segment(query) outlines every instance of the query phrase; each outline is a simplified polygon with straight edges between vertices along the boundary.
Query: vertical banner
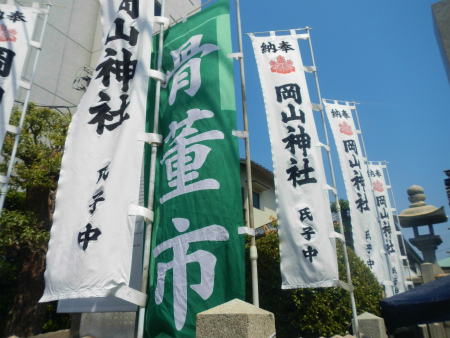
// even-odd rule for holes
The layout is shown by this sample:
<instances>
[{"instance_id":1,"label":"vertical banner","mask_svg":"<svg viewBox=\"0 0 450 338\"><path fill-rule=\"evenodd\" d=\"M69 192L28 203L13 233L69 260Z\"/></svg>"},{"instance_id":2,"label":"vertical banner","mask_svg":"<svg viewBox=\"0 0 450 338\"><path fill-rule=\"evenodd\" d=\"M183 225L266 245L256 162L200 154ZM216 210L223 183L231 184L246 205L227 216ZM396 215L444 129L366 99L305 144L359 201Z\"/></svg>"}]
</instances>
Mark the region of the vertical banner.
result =
<instances>
[{"instance_id":1,"label":"vertical banner","mask_svg":"<svg viewBox=\"0 0 450 338\"><path fill-rule=\"evenodd\" d=\"M11 112L17 92L24 64L32 37L36 19L39 10L35 8L21 7L9 5L0 5L0 141L2 145L6 134Z\"/></svg>"},{"instance_id":2,"label":"vertical banner","mask_svg":"<svg viewBox=\"0 0 450 338\"><path fill-rule=\"evenodd\" d=\"M391 285L389 269L384 249L383 240L377 218L377 210L374 199L374 195L371 189L367 165L363 156L357 132L352 115L351 107L347 101L345 104L339 104L335 101L330 103L323 100L325 110L335 140L343 175L345 186L350 207L350 212L355 251L358 256L362 259L375 275L382 285ZM387 287L385 291L388 296L392 295L392 287Z\"/></svg>"},{"instance_id":3,"label":"vertical banner","mask_svg":"<svg viewBox=\"0 0 450 338\"><path fill-rule=\"evenodd\" d=\"M138 0L123 0L120 5L105 42L102 54L90 85L80 104L69 128L58 186L53 226L51 231L45 276L46 286L41 302L59 299L96 297L106 297L116 286L129 284L135 222L143 154L143 142L139 141L139 134L144 132L145 116L145 106L148 84L148 78L140 60L150 46L145 46L140 43L151 43L146 39L141 39L150 27L144 23L153 13L153 1L142 1L140 9Z\"/></svg>"},{"instance_id":4,"label":"vertical banner","mask_svg":"<svg viewBox=\"0 0 450 338\"><path fill-rule=\"evenodd\" d=\"M333 225L319 139L317 133L303 66L296 35L256 37L250 34L258 68L265 104L271 144L277 206L282 282L282 289L329 287L338 285L338 270Z\"/></svg>"},{"instance_id":5,"label":"vertical banner","mask_svg":"<svg viewBox=\"0 0 450 338\"><path fill-rule=\"evenodd\" d=\"M370 175L378 211L378 215L381 222L381 229L384 240L385 250L391 263L390 265L392 281L394 285L394 295L408 290L405 270L401 256L400 248L395 224L390 201L388 189L384 175L383 165L370 163L369 166L369 175Z\"/></svg>"},{"instance_id":6,"label":"vertical banner","mask_svg":"<svg viewBox=\"0 0 450 338\"><path fill-rule=\"evenodd\" d=\"M243 225L238 145L236 137L231 133L237 129L232 59L226 56L232 52L228 0L221 0L165 31L162 72L166 73L166 85L161 90L159 132L163 137L162 146L158 148L156 167L154 217L150 268L149 297L146 319L146 332L149 337L195 337L196 314L236 298L244 299L244 237L238 234L238 227ZM148 101L149 112L153 110L154 102ZM148 130L153 130L153 126L148 126Z\"/></svg>"}]
</instances>

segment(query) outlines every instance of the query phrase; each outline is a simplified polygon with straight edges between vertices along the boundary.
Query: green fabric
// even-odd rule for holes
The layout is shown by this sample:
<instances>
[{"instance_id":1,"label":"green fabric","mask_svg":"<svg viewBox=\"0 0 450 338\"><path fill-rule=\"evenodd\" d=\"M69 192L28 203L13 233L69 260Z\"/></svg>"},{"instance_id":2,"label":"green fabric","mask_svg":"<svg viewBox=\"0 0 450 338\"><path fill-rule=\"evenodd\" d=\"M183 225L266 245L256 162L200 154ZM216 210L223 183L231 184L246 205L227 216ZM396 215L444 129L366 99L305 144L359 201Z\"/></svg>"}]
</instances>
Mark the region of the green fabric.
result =
<instances>
[{"instance_id":1,"label":"green fabric","mask_svg":"<svg viewBox=\"0 0 450 338\"><path fill-rule=\"evenodd\" d=\"M170 52L177 50L193 37L201 35L200 48L213 45L218 46L218 50L190 55L181 61L182 66L194 59L200 62L201 85L192 97L184 91L190 89L194 67L185 68L187 83L176 92L176 98L171 106L168 101L171 89L174 84L174 76L170 78L167 88L161 88L159 132L164 140L168 137L171 123L180 123L188 117L187 112L196 109L213 112L213 117L196 119L192 124L190 131L184 138L191 143L184 147L210 147L202 166L186 172L185 188L208 179L221 186L217 189L204 189L181 194L161 203L160 199L179 187L173 183L177 178L167 178L166 162L163 157L166 153L166 160L180 155L179 151L167 152L175 146L174 137L179 141L184 139L179 134L188 132L186 125L178 128L172 138L159 147L156 164L155 202L154 207L155 215L152 233L147 314L145 327L146 337L195 337L196 314L236 298L244 300L244 235L238 235L238 227L243 225L238 145L236 136L232 136L232 130L237 130L233 78L233 61L226 56L231 52L228 0L222 0L187 19L186 23L180 23L166 30L164 40L163 73L171 72L174 68L174 61ZM164 295L161 304L156 304L155 293L157 288L158 264L173 262L175 250L171 247L162 250L155 259L154 251L157 246L166 241L214 225L204 234L209 239L190 243L186 253L193 261L186 264L187 309L184 324L177 329L174 318L174 268L169 268L165 274ZM217 259L215 266L208 260L214 271L214 284L211 295L202 297L191 287L200 283L200 264L194 258L203 251L212 254ZM147 106L147 121L153 121L154 91L155 83L151 81ZM187 161L186 165L196 162L198 153L189 151L185 154L192 158L180 157L172 165L172 169L180 168L182 158ZM180 231L175 228L173 219L189 219L189 229ZM216 240L210 236L220 235L224 229L228 236L228 240ZM148 148L146 154L146 174L150 166L150 153ZM191 138L208 135L208 139L192 142ZM146 130L153 131L153 125L149 123ZM145 185L148 186L148 175Z\"/></svg>"}]
</instances>

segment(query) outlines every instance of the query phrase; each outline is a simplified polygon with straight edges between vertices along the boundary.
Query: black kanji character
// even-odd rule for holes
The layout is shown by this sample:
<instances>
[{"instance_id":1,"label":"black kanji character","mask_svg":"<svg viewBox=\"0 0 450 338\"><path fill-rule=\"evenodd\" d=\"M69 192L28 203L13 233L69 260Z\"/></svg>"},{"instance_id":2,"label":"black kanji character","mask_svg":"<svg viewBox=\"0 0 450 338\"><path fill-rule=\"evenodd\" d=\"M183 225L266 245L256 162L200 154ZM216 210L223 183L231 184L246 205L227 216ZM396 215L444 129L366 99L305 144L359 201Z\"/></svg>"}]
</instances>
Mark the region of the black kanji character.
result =
<instances>
[{"instance_id":1,"label":"black kanji character","mask_svg":"<svg viewBox=\"0 0 450 338\"><path fill-rule=\"evenodd\" d=\"M364 195L364 199L362 199L362 195L359 193L357 193L357 194L359 198L355 202L357 206L357 210L358 208L362 214L365 211L370 211L369 207L368 206L368 202L365 192Z\"/></svg>"},{"instance_id":2,"label":"black kanji character","mask_svg":"<svg viewBox=\"0 0 450 338\"><path fill-rule=\"evenodd\" d=\"M371 244L367 244L366 246L366 250L369 255L370 255L370 254L372 250L372 245Z\"/></svg>"},{"instance_id":3,"label":"black kanji character","mask_svg":"<svg viewBox=\"0 0 450 338\"><path fill-rule=\"evenodd\" d=\"M14 12L12 12L8 17L11 21L16 22L18 21L27 22L25 19L25 17L22 12L18 11Z\"/></svg>"},{"instance_id":4,"label":"black kanji character","mask_svg":"<svg viewBox=\"0 0 450 338\"><path fill-rule=\"evenodd\" d=\"M111 162L109 162L106 166L97 171L99 174L99 175L98 179L96 183L100 183L99 182L102 178L105 182L106 181L109 175L109 166Z\"/></svg>"},{"instance_id":5,"label":"black kanji character","mask_svg":"<svg viewBox=\"0 0 450 338\"><path fill-rule=\"evenodd\" d=\"M346 110L342 110L342 117L346 118L347 119L351 118L350 117L350 116L347 112Z\"/></svg>"},{"instance_id":6,"label":"black kanji character","mask_svg":"<svg viewBox=\"0 0 450 338\"><path fill-rule=\"evenodd\" d=\"M304 168L301 170L295 165L298 163L295 159L291 158L291 164L294 165L290 168L286 170L286 173L290 175L289 176L288 181L292 181L293 186L296 187L297 185L301 185L311 183L317 183L317 180L314 178L310 178L308 174L315 171L315 168L309 167L309 160L304 158L303 160L304 164ZM303 175L304 175L304 179L298 179Z\"/></svg>"},{"instance_id":7,"label":"black kanji character","mask_svg":"<svg viewBox=\"0 0 450 338\"><path fill-rule=\"evenodd\" d=\"M381 177L382 175L378 169L375 171L375 175L378 177Z\"/></svg>"},{"instance_id":8,"label":"black kanji character","mask_svg":"<svg viewBox=\"0 0 450 338\"><path fill-rule=\"evenodd\" d=\"M387 243L386 243L385 247L387 252L389 255L393 253L395 253L394 244L391 242Z\"/></svg>"},{"instance_id":9,"label":"black kanji character","mask_svg":"<svg viewBox=\"0 0 450 338\"><path fill-rule=\"evenodd\" d=\"M377 206L381 207L382 205L387 206L386 203L385 196L377 196L376 198L377 204Z\"/></svg>"},{"instance_id":10,"label":"black kanji character","mask_svg":"<svg viewBox=\"0 0 450 338\"><path fill-rule=\"evenodd\" d=\"M123 62L117 59L112 57L117 55L116 51L108 47L105 51L108 58L101 63L97 66L96 70L99 71L96 78L103 78L102 83L105 87L109 87L110 83L110 78L111 74L114 74L117 81L122 82L122 91L127 92L128 88L129 81L133 78L136 70L137 60L131 60L132 53L128 50L124 48L122 49L123 55Z\"/></svg>"},{"instance_id":11,"label":"black kanji character","mask_svg":"<svg viewBox=\"0 0 450 338\"><path fill-rule=\"evenodd\" d=\"M370 232L368 229L366 232L366 239L370 239L371 241L371 237Z\"/></svg>"},{"instance_id":12,"label":"black kanji character","mask_svg":"<svg viewBox=\"0 0 450 338\"><path fill-rule=\"evenodd\" d=\"M369 170L369 174L371 177L375 177L375 174L373 170Z\"/></svg>"},{"instance_id":13,"label":"black kanji character","mask_svg":"<svg viewBox=\"0 0 450 338\"><path fill-rule=\"evenodd\" d=\"M139 15L139 1L137 0L123 0L120 5L119 7L119 11L122 10L124 10L132 19L136 19Z\"/></svg>"},{"instance_id":14,"label":"black kanji character","mask_svg":"<svg viewBox=\"0 0 450 338\"><path fill-rule=\"evenodd\" d=\"M350 151L354 151L356 155L357 154L358 154L356 142L353 140L344 140L343 142L344 144L346 154L347 153Z\"/></svg>"},{"instance_id":15,"label":"black kanji character","mask_svg":"<svg viewBox=\"0 0 450 338\"><path fill-rule=\"evenodd\" d=\"M310 241L312 236L316 233L312 227L303 227L303 230L304 232L300 234L307 240Z\"/></svg>"},{"instance_id":16,"label":"black kanji character","mask_svg":"<svg viewBox=\"0 0 450 338\"><path fill-rule=\"evenodd\" d=\"M81 246L84 252L87 248L90 241L96 241L101 234L101 232L99 228L92 229L92 226L89 222L86 226L86 231L84 232L79 232L78 235L78 243L83 245Z\"/></svg>"},{"instance_id":17,"label":"black kanji character","mask_svg":"<svg viewBox=\"0 0 450 338\"><path fill-rule=\"evenodd\" d=\"M277 102L281 102L288 99L292 98L297 104L301 104L302 102L300 90L300 88L298 84L287 84L281 86L275 87L277 99Z\"/></svg>"},{"instance_id":18,"label":"black kanji character","mask_svg":"<svg viewBox=\"0 0 450 338\"><path fill-rule=\"evenodd\" d=\"M285 149L289 149L292 154L295 154L295 146L299 147L298 148L298 149L303 150L303 156L307 156L307 153L306 148L310 149L311 147L311 137L306 133L304 128L300 126L298 126L300 133L296 135L292 133L296 130L292 127L288 126L287 128L289 133L290 133L287 138L282 139L282 142L286 143L286 145Z\"/></svg>"},{"instance_id":19,"label":"black kanji character","mask_svg":"<svg viewBox=\"0 0 450 338\"><path fill-rule=\"evenodd\" d=\"M313 257L316 257L318 255L318 251L314 248L308 245L307 250L302 250L303 253L305 258L309 259L310 262L313 262Z\"/></svg>"},{"instance_id":20,"label":"black kanji character","mask_svg":"<svg viewBox=\"0 0 450 338\"><path fill-rule=\"evenodd\" d=\"M89 211L91 214L91 215L95 212L97 207L97 203L99 203L105 201L105 199L103 196L103 191L99 191L98 193L92 196L93 202L93 203L88 206L90 207Z\"/></svg>"},{"instance_id":21,"label":"black kanji character","mask_svg":"<svg viewBox=\"0 0 450 338\"><path fill-rule=\"evenodd\" d=\"M333 118L339 117L340 118L342 117L340 113L337 109L332 109L331 114Z\"/></svg>"},{"instance_id":22,"label":"black kanji character","mask_svg":"<svg viewBox=\"0 0 450 338\"><path fill-rule=\"evenodd\" d=\"M391 235L392 232L391 227L389 223L390 222L383 221L383 226L382 228L383 234L387 235Z\"/></svg>"},{"instance_id":23,"label":"black kanji character","mask_svg":"<svg viewBox=\"0 0 450 338\"><path fill-rule=\"evenodd\" d=\"M298 110L300 115L296 115L295 108L292 104L289 103L288 106L290 112L290 116L289 118L285 112L281 112L282 120L282 122L286 123L293 120L299 120L303 123L305 123L305 113L300 109Z\"/></svg>"},{"instance_id":24,"label":"black kanji character","mask_svg":"<svg viewBox=\"0 0 450 338\"><path fill-rule=\"evenodd\" d=\"M283 41L279 44L279 50L284 51L286 53L290 50L294 50L290 44L290 43Z\"/></svg>"},{"instance_id":25,"label":"black kanji character","mask_svg":"<svg viewBox=\"0 0 450 338\"><path fill-rule=\"evenodd\" d=\"M299 211L300 217L300 221L302 221L302 222L306 219L310 219L308 220L313 221L313 217L311 213L311 211L309 207L307 207L300 210Z\"/></svg>"},{"instance_id":26,"label":"black kanji character","mask_svg":"<svg viewBox=\"0 0 450 338\"><path fill-rule=\"evenodd\" d=\"M263 54L267 52L270 53L276 53L277 51L276 46L268 41L267 45L263 42L261 45L261 51Z\"/></svg>"},{"instance_id":27,"label":"black kanji character","mask_svg":"<svg viewBox=\"0 0 450 338\"><path fill-rule=\"evenodd\" d=\"M367 262L367 264L372 270L372 268L375 264L376 263L372 260L370 258Z\"/></svg>"},{"instance_id":28,"label":"black kanji character","mask_svg":"<svg viewBox=\"0 0 450 338\"><path fill-rule=\"evenodd\" d=\"M1 77L5 77L9 76L11 70L13 58L15 57L16 53L13 51L6 48L4 48L0 47L0 75Z\"/></svg>"},{"instance_id":29,"label":"black kanji character","mask_svg":"<svg viewBox=\"0 0 450 338\"><path fill-rule=\"evenodd\" d=\"M396 267L393 267L392 269L392 273L394 274L398 274L397 273Z\"/></svg>"},{"instance_id":30,"label":"black kanji character","mask_svg":"<svg viewBox=\"0 0 450 338\"><path fill-rule=\"evenodd\" d=\"M97 114L92 120L87 123L92 124L98 124L96 129L97 134L102 135L105 127L109 132L115 129L119 126L126 120L130 118L129 114L124 112L130 103L126 101L129 95L122 94L120 97L121 101L121 105L119 109L115 111L111 111L111 109L106 102L110 102L110 98L105 92L99 92L100 100L101 104L90 108L89 111L90 114ZM119 121L109 124L105 124L105 121L113 121L115 116L119 116Z\"/></svg>"},{"instance_id":31,"label":"black kanji character","mask_svg":"<svg viewBox=\"0 0 450 338\"><path fill-rule=\"evenodd\" d=\"M380 215L381 219L389 218L389 214L387 212L386 208L383 208L383 212L380 212Z\"/></svg>"},{"instance_id":32,"label":"black kanji character","mask_svg":"<svg viewBox=\"0 0 450 338\"><path fill-rule=\"evenodd\" d=\"M355 175L351 180L352 183L353 181L353 186L357 188L358 191L360 191L360 187L365 187L365 183L364 178L361 173L360 171L359 173L359 175L357 170L354 170L354 175Z\"/></svg>"},{"instance_id":33,"label":"black kanji character","mask_svg":"<svg viewBox=\"0 0 450 338\"><path fill-rule=\"evenodd\" d=\"M120 39L127 41L128 41L131 46L135 46L137 42L139 32L138 31L135 27L131 27L130 30L130 35L126 35L124 32L124 26L125 20L121 18L116 18L114 22L115 26L115 35L111 36L108 34L105 44L115 40Z\"/></svg>"},{"instance_id":34,"label":"black kanji character","mask_svg":"<svg viewBox=\"0 0 450 338\"><path fill-rule=\"evenodd\" d=\"M361 169L360 162L356 157L355 154L352 154L354 159L354 162L353 162L350 160L349 159L349 164L351 168L358 167Z\"/></svg>"},{"instance_id":35,"label":"black kanji character","mask_svg":"<svg viewBox=\"0 0 450 338\"><path fill-rule=\"evenodd\" d=\"M395 287L394 290L395 294L398 294L399 292L399 291L398 287Z\"/></svg>"}]
</instances>

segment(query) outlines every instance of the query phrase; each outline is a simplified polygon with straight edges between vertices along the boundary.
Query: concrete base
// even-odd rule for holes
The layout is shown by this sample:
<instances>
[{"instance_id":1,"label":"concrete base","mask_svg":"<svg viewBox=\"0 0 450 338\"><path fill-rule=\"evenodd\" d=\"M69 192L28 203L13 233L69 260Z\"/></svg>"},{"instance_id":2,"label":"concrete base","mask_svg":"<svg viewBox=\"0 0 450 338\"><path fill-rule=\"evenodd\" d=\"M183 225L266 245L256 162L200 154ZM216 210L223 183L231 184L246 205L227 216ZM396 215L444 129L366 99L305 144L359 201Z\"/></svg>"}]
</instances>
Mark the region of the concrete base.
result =
<instances>
[{"instance_id":1,"label":"concrete base","mask_svg":"<svg viewBox=\"0 0 450 338\"><path fill-rule=\"evenodd\" d=\"M425 324L421 324L423 325L417 325L420 336L420 338L430 338L428 330L428 326Z\"/></svg>"},{"instance_id":2,"label":"concrete base","mask_svg":"<svg viewBox=\"0 0 450 338\"><path fill-rule=\"evenodd\" d=\"M372 338L387 338L385 325L383 318L378 317L372 314L366 312L358 316L359 330L362 334L366 335Z\"/></svg>"},{"instance_id":3,"label":"concrete base","mask_svg":"<svg viewBox=\"0 0 450 338\"><path fill-rule=\"evenodd\" d=\"M79 331L79 337L111 338L123 338L134 337L135 329L135 324L136 312L110 312L108 313L83 313L81 316L81 321Z\"/></svg>"},{"instance_id":4,"label":"concrete base","mask_svg":"<svg viewBox=\"0 0 450 338\"><path fill-rule=\"evenodd\" d=\"M430 338L446 338L446 335L443 323L431 323L433 324L428 324L430 336Z\"/></svg>"},{"instance_id":5,"label":"concrete base","mask_svg":"<svg viewBox=\"0 0 450 338\"><path fill-rule=\"evenodd\" d=\"M196 333L196 338L269 338L275 335L275 319L273 314L269 312L237 299L231 301L201 313L197 314Z\"/></svg>"}]
</instances>

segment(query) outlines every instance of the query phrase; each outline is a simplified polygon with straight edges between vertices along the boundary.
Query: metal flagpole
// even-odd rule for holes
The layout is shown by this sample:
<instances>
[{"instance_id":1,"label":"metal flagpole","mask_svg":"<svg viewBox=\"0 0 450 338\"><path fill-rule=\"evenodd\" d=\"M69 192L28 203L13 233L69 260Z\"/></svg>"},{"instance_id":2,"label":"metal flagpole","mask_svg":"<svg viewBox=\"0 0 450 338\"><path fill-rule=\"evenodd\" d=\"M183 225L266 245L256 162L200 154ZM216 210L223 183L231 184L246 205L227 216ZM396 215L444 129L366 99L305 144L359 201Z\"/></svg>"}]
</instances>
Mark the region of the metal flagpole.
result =
<instances>
[{"instance_id":1,"label":"metal flagpole","mask_svg":"<svg viewBox=\"0 0 450 338\"><path fill-rule=\"evenodd\" d=\"M343 223L341 214L340 210L339 198L337 193L336 184L330 149L328 136L323 109L322 100L319 85L315 62L312 46L311 39L309 31L312 28L306 27L306 31L308 35L308 40L310 51L312 63L313 67L317 93L319 101L321 106L320 110L322 121L325 138L326 145L325 149L328 155L328 157L333 188L334 189L333 194L335 197L335 201L338 215L340 232L343 237L342 241L342 245L345 265L346 269L347 282L351 288L348 289L350 296L353 318L353 330L356 337L358 338L360 337L358 324L356 304L354 294L354 289L352 284L351 275L344 233Z\"/></svg>"},{"instance_id":2,"label":"metal flagpole","mask_svg":"<svg viewBox=\"0 0 450 338\"><path fill-rule=\"evenodd\" d=\"M249 217L249 222L250 228L254 230L253 199L251 165L249 144L248 123L246 99L246 94L244 70L241 23L239 0L236 0L236 10L238 34L238 41L240 57L239 59L240 67L241 90L242 96L242 103L243 115L245 138L244 137L245 144L246 162L247 182L248 200L247 198ZM258 258L255 238L254 233L251 237L250 255L252 278L252 296L254 306L259 307L258 273L257 272L257 258Z\"/></svg>"},{"instance_id":3,"label":"metal flagpole","mask_svg":"<svg viewBox=\"0 0 450 338\"><path fill-rule=\"evenodd\" d=\"M391 192L392 198L392 200L396 214L397 221L399 225L399 234L401 238L402 244L405 252L405 256L404 260L405 260L407 265L409 277L410 279L410 284L407 281L407 284L411 285L414 289L414 284L412 280L411 268L410 267L409 261L407 257L406 247L403 235L402 236L400 221L399 216L398 218L397 208L396 204L393 190L390 179L388 170L387 165L388 162L384 161L384 167L386 170L386 174L388 181L387 185Z\"/></svg>"},{"instance_id":4,"label":"metal flagpole","mask_svg":"<svg viewBox=\"0 0 450 338\"><path fill-rule=\"evenodd\" d=\"M0 217L1 217L6 196L7 192L9 188L9 182L12 172L19 143L20 137L20 133L23 126L24 121L29 101L31 92L31 87L33 83L36 72L39 57L41 50L46 27L48 21L49 11L52 4L49 2L45 11L45 15L42 29L38 45L36 54L31 74L29 85L23 105L21 116L17 129L16 133L15 140L6 176L1 176L0 181L3 185L0 196Z\"/></svg>"},{"instance_id":5,"label":"metal flagpole","mask_svg":"<svg viewBox=\"0 0 450 338\"><path fill-rule=\"evenodd\" d=\"M355 110L355 114L358 126L357 125L359 135L360 135L362 146L366 161L365 160L368 169L368 157L366 151L360 123L358 113L356 107L356 102L352 102L353 104L353 109ZM379 216L380 214L378 209L378 205L375 201L376 201L375 193L373 189L373 185L372 178L369 174L369 178L371 186L372 195L374 199L376 209L377 211L377 220L380 228L381 234L382 232L381 220ZM392 264L387 253L388 252L385 252L386 262L388 266L389 272L389 276L391 283L392 281ZM386 240L384 236L382 234L381 238L382 237L384 248L386 248ZM395 286L392 284L391 286L393 294L395 295Z\"/></svg>"},{"instance_id":6,"label":"metal flagpole","mask_svg":"<svg viewBox=\"0 0 450 338\"><path fill-rule=\"evenodd\" d=\"M151 236L153 219L146 224L144 243L144 249L143 264L142 279L141 292L147 295L147 290L149 271ZM156 160L158 143L154 142L151 145L151 150L150 173L148 199L147 208L153 212L155 189ZM158 134L159 114L160 97L161 79L156 79L155 105L154 108L153 134ZM162 65L163 43L164 33L163 35L164 27L164 23L160 23L157 67L157 71L161 73ZM139 307L137 338L142 338L144 331L145 314L146 308L144 307ZM163 17L165 13L165 0L161 0L161 16Z\"/></svg>"}]
</instances>

